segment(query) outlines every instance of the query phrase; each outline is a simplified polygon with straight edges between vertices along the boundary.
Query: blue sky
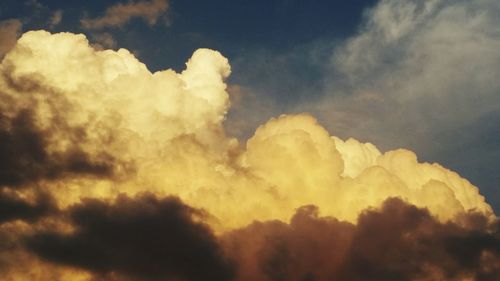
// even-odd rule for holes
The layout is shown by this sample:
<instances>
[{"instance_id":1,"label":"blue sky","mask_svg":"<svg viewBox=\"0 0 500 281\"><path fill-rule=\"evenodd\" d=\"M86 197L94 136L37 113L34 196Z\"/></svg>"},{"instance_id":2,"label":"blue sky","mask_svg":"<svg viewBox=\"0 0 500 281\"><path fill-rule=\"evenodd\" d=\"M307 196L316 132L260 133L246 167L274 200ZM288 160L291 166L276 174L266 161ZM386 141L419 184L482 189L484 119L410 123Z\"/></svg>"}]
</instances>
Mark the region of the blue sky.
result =
<instances>
[{"instance_id":1,"label":"blue sky","mask_svg":"<svg viewBox=\"0 0 500 281\"><path fill-rule=\"evenodd\" d=\"M168 2L168 9L157 18L154 24L138 16L120 24L93 28L82 27L81 19L102 17L107 9L121 1L31 1L3 0L0 4L0 21L18 19L22 25L21 30L44 29L85 33L91 41L107 48L123 47L132 51L152 70L171 68L181 70L193 51L201 47L219 50L230 60L233 71L229 81L234 101L226 125L229 133L243 139L248 138L257 127L271 117L285 113L310 112L333 134L344 138L351 137L374 143L383 150L405 147L417 152L420 161L437 162L457 172L478 186L498 214L500 210L500 86L498 80L500 73L500 7L496 1L427 1L429 8L420 1L303 1L299 0L267 1L213 1L173 0ZM59 10L62 18L56 23L49 22ZM414 4L415 9L408 11L406 4Z\"/></svg>"},{"instance_id":2,"label":"blue sky","mask_svg":"<svg viewBox=\"0 0 500 281\"><path fill-rule=\"evenodd\" d=\"M316 2L304 1L228 1L218 0L209 2L189 0L181 1L169 1L168 24L149 26L139 19L133 19L120 29L108 28L120 42L119 46L143 52L141 59L153 70L168 68L182 69L187 58L199 47L207 47L219 50L230 58L235 57L246 51L262 49L278 52L289 50L296 46L320 39L340 40L355 32L360 22L364 9L374 5L375 1L358 0L352 1L320 1ZM80 26L80 19L86 15L93 17L101 16L106 8L121 1L36 1L44 8L37 8L32 1L24 1L6 0L0 4L1 19L22 18L26 22L25 29L44 28L45 20L51 12L59 9L65 11L61 24L52 29L56 31L86 32Z\"/></svg>"}]
</instances>

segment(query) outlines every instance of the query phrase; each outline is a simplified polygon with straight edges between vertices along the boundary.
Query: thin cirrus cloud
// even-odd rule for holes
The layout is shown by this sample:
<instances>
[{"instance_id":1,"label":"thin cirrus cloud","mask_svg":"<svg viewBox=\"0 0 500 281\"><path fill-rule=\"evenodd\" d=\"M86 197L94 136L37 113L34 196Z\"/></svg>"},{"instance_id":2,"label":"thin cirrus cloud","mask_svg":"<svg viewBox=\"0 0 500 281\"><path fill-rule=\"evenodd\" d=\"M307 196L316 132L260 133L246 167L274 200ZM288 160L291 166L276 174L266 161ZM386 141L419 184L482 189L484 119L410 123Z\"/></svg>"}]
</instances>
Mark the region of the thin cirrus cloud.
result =
<instances>
[{"instance_id":1,"label":"thin cirrus cloud","mask_svg":"<svg viewBox=\"0 0 500 281\"><path fill-rule=\"evenodd\" d=\"M145 21L149 25L155 25L161 17L163 17L168 10L169 4L167 0L146 0L142 1L130 2L125 4L121 3L116 4L106 9L105 13L103 16L95 18L84 18L81 20L81 24L84 29L101 29L109 27L120 27L124 25L134 18L140 18Z\"/></svg>"},{"instance_id":2,"label":"thin cirrus cloud","mask_svg":"<svg viewBox=\"0 0 500 281\"><path fill-rule=\"evenodd\" d=\"M170 197L159 199L151 194L144 194L134 198L120 196L113 205L101 200L89 199L72 207L67 211L77 230L74 234L66 235L55 232L41 232L27 239L27 245L32 251L54 263L80 267L99 275L108 275L111 271L125 277L135 277L141 280L170 280L173 276L183 280L232 280L234 269L233 264L226 257L214 234L208 226L195 220L204 215L200 211L183 204L179 199Z\"/></svg>"}]
</instances>

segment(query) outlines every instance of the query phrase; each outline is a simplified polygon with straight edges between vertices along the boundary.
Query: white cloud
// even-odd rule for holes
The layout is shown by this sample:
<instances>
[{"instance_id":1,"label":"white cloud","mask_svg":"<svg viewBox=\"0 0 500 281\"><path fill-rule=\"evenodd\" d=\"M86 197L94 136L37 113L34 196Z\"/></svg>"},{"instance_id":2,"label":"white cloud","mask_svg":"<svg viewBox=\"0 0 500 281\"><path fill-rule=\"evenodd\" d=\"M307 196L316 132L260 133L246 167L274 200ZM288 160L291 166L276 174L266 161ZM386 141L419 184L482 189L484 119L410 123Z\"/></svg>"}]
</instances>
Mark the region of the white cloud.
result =
<instances>
[{"instance_id":1,"label":"white cloud","mask_svg":"<svg viewBox=\"0 0 500 281\"><path fill-rule=\"evenodd\" d=\"M445 130L454 130L472 123L485 115L500 109L500 51L500 2L492 0L470 1L451 1L441 0L425 1L403 0L382 0L371 10L366 13L365 22L358 34L348 40L336 50L332 60L332 67L336 73L329 80L327 87L328 96L312 106L316 110L322 112L322 119L330 120L335 130L347 135L369 138L388 147L404 144L416 148L432 149L434 136Z\"/></svg>"}]
</instances>

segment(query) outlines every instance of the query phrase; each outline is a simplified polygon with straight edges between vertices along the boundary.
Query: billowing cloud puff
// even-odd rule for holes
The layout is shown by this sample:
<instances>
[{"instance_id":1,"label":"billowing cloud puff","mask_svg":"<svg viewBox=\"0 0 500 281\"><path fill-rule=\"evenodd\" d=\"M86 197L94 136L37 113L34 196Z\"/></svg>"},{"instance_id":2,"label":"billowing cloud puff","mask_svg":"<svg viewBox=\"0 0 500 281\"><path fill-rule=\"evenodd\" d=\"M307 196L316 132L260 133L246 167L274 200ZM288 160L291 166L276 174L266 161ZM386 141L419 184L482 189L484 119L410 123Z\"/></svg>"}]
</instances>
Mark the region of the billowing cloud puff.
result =
<instances>
[{"instance_id":1,"label":"billowing cloud puff","mask_svg":"<svg viewBox=\"0 0 500 281\"><path fill-rule=\"evenodd\" d=\"M309 115L281 116L260 127L244 147L224 135L222 123L229 105L224 78L230 74L229 62L217 52L205 49L196 51L181 74L168 70L152 73L125 49L97 51L90 47L84 36L67 33L52 34L40 31L26 33L2 62L2 104L5 164L4 185L22 185L34 181L60 178L87 179L86 185L99 185L99 191L113 195L119 178L119 190L134 193L139 191L132 182L140 183L161 194L177 194L191 203L211 210L217 215L225 216L218 201L227 196L233 201L241 197L246 201L237 203L252 209L260 205L269 210L266 218L273 219L274 205L282 205L282 213L277 218L286 219L302 204L315 204L339 218L354 221L360 211L369 206L376 206L389 196L399 196L419 206L427 207L438 216L448 219L459 213L474 209L486 213L492 212L474 186L454 173L436 164L419 164L414 153L400 149L381 154L374 145L333 137ZM73 189L76 201L83 190L77 183ZM114 177L111 182L105 177Z\"/></svg>"},{"instance_id":2,"label":"billowing cloud puff","mask_svg":"<svg viewBox=\"0 0 500 281\"><path fill-rule=\"evenodd\" d=\"M2 113L11 125L8 131L12 138L16 138L16 134L37 134L37 138L31 140L30 146L34 149L37 139L44 143L39 148L52 160L54 155L66 154L91 155L106 161L121 153L120 159L128 159L126 153L135 147L133 140L153 142L166 141L180 135L201 132L220 123L228 105L225 87L221 79L230 73L226 58L207 50L197 51L189 63L190 67L182 74L166 71L152 74L126 50L122 49L117 52L93 50L83 35L75 35L62 33L53 35L46 32L31 32L21 37L15 49L3 60L2 69L4 74L2 94L5 100L13 99L12 103L2 104ZM199 73L201 68L206 67L204 75ZM29 132L15 133L26 128ZM18 140L14 145L23 145ZM126 143L121 142L128 135Z\"/></svg>"},{"instance_id":3,"label":"billowing cloud puff","mask_svg":"<svg viewBox=\"0 0 500 281\"><path fill-rule=\"evenodd\" d=\"M200 280L212 274L214 280L257 280L251 276L266 276L261 280L288 280L290 275L308 280L342 279L363 280L364 275L352 275L364 261L373 263L374 276L390 276L395 280L414 280L432 272L454 281L447 271L462 265L454 249L438 248L436 253L447 258L442 263L431 258L432 246L456 234L458 239L472 231L467 219L474 214L482 224L478 231L487 241L472 250L474 255L462 271L469 276L490 276L499 270L479 267L475 263L498 260L496 217L475 186L455 173L437 164L419 163L414 152L402 149L382 153L372 144L332 136L310 114L284 115L264 123L245 144L225 134L223 123L230 103L224 80L230 73L229 61L215 50L197 49L180 74L170 69L152 73L126 49L96 51L84 36L68 33L51 34L44 31L31 31L22 36L0 65L0 150L1 184L0 209L11 210L0 216L0 236L5 236L0 257L3 265L0 269L9 281L36 275L36 280L49 280L56 274L60 280L170 280ZM395 254L386 260L397 261L399 244L411 252L410 260L431 267L420 270L410 266L396 269L378 264L370 247L365 246L367 229L373 229ZM315 259L321 266L331 260L335 267L314 269L316 262L296 261L289 254L310 256L309 247L327 250ZM317 238L326 244L294 246L299 241L290 227ZM412 239L431 239L424 249L428 255L420 257ZM275 231L288 238L277 244L253 233L274 235ZM384 240L383 233L391 231L391 225L399 226L392 242ZM253 239L258 239L249 249L238 249ZM15 265L29 265L29 270Z\"/></svg>"}]
</instances>

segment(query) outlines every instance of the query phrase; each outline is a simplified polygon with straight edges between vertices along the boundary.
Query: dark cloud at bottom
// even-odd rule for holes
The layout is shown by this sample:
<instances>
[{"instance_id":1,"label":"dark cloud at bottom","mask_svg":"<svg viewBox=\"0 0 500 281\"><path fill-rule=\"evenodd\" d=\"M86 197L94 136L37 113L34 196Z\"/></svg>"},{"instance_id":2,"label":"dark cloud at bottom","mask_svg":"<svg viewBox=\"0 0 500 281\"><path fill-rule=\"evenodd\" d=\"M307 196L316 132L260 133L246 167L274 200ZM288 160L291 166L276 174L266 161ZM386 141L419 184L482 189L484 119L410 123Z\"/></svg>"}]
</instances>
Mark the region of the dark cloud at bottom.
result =
<instances>
[{"instance_id":1,"label":"dark cloud at bottom","mask_svg":"<svg viewBox=\"0 0 500 281\"><path fill-rule=\"evenodd\" d=\"M363 213L359 218L357 225L339 221L333 218L322 218L317 216L318 210L312 206L300 208L289 224L278 222L255 223L245 228L229 234L226 239L232 253L240 265L244 265L239 272L239 280L317 280L372 281L379 280L393 281L418 280L463 280L464 276L476 280L492 281L500 278L500 235L498 223L492 225L488 223L486 218L477 214L470 214L461 218L462 224L448 223L441 223L431 216L427 210L410 205L398 199L387 199L380 210L370 210Z\"/></svg>"},{"instance_id":2,"label":"dark cloud at bottom","mask_svg":"<svg viewBox=\"0 0 500 281\"><path fill-rule=\"evenodd\" d=\"M425 209L421 209L394 198L386 200L380 209L367 210L361 214L356 225L328 217L320 217L318 207L306 206L298 209L289 224L278 221L255 222L243 228L216 236L209 227L201 222L204 216L203 212L183 204L180 200L170 197L160 199L147 194L133 198L122 196L114 203L90 199L72 207L67 212L67 216L76 229L74 233L40 232L26 239L25 247L43 259L56 264L84 269L105 280L110 273L117 274L127 280L211 280L318 281L323 280L362 281L451 280L497 281L500 276L500 225L498 221L492 222L481 214L473 213L465 215L454 222L440 223Z\"/></svg>"},{"instance_id":3,"label":"dark cloud at bottom","mask_svg":"<svg viewBox=\"0 0 500 281\"><path fill-rule=\"evenodd\" d=\"M185 205L176 198L158 199L152 195L143 195L134 199L124 196L119 197L117 201L111 205L99 200L89 199L73 207L68 211L72 222L76 228L76 232L70 235L63 235L56 233L39 233L27 240L27 247L43 258L56 263L82 268L103 276L113 272L141 280L232 280L233 267L224 257L215 237L206 225L194 221L195 217L201 217L202 213Z\"/></svg>"}]
</instances>

